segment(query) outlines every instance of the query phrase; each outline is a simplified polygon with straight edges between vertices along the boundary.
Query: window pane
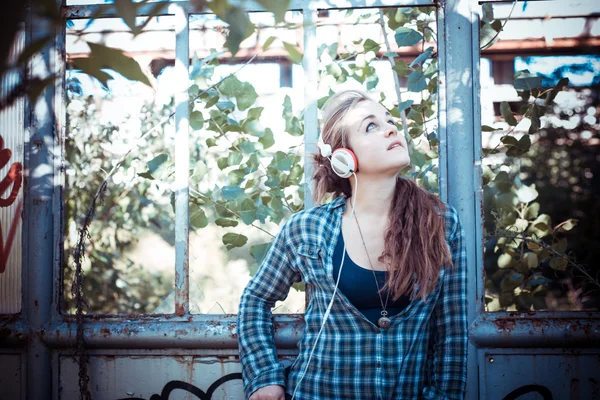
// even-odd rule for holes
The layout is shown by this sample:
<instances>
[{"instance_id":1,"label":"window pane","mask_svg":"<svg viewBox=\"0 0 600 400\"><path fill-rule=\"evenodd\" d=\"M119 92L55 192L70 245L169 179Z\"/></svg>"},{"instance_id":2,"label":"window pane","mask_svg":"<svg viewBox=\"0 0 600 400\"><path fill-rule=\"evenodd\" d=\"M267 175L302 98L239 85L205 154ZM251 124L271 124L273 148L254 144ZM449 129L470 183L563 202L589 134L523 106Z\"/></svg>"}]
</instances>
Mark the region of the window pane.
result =
<instances>
[{"instance_id":1,"label":"window pane","mask_svg":"<svg viewBox=\"0 0 600 400\"><path fill-rule=\"evenodd\" d=\"M485 290L487 311L570 310L598 310L598 252L600 248L600 232L597 228L599 218L600 172L598 112L600 57L585 55L586 51L572 43L589 41L588 20L579 16L568 17L573 11L549 6L551 2L537 2L524 10L517 10L518 19L510 20L489 49L483 51L481 64L482 134L484 153L484 212L486 240L484 262L486 279ZM482 44L490 42L495 35L493 20L489 20L482 29ZM493 7L495 18L506 18L511 6L498 4ZM554 33L551 41L545 36L549 31ZM549 18L548 10L558 13Z\"/></svg>"},{"instance_id":2,"label":"window pane","mask_svg":"<svg viewBox=\"0 0 600 400\"><path fill-rule=\"evenodd\" d=\"M83 268L85 275L82 291L91 313L152 313L172 288L174 276L174 214L170 197L173 174L163 161L173 159L174 121L168 117L173 111L173 91L168 79L174 55L175 37L171 17L161 17L151 21L144 32L134 37L121 19L105 19L92 21L78 20L67 23L67 134L65 142L66 173L64 197L64 273L65 285L63 309L69 313L75 311L72 290L74 267L74 254L79 232L94 195L109 172L116 167L95 210L95 215L89 227L90 238L86 241ZM109 46L123 51L137 62L153 87L127 79L115 71L100 69L109 63L128 77L136 71L135 64L119 63L119 55L100 46L91 53L87 42ZM81 70L94 71L101 79L110 76L106 88L97 80ZM119 168L115 166L123 156L125 161ZM160 311L174 312L173 308Z\"/></svg>"}]
</instances>

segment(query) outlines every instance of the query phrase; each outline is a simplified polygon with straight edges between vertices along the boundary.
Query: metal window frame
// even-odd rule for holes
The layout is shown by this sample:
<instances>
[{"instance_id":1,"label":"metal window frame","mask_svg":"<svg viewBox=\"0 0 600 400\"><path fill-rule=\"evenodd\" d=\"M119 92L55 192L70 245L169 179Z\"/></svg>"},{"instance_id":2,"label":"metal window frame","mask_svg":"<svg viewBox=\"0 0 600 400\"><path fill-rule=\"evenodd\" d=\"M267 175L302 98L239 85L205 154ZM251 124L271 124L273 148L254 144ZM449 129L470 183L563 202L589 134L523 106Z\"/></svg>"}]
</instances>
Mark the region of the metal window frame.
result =
<instances>
[{"instance_id":1,"label":"metal window frame","mask_svg":"<svg viewBox=\"0 0 600 400\"><path fill-rule=\"evenodd\" d=\"M436 6L438 10L438 49L440 69L439 76L440 196L458 210L466 236L468 276L475 276L468 285L470 335L468 385L469 398L478 398L478 362L485 348L578 347L600 347L600 312L522 313L485 313L484 308L481 170L481 150L479 97L479 17L471 0L349 0L343 3L337 0L292 0L290 10L303 11L306 52L303 62L307 84L304 91L305 103L306 151L310 150L317 139L316 74L316 46L310 46L316 39L316 17L318 9L370 8L408 6ZM48 372L57 367L56 349L65 352L75 344L76 328L73 316L60 314L61 281L62 189L64 183L63 138L66 130L64 112L65 28L56 32L55 43L34 59L33 73L49 74L56 73L62 78L35 105L27 104L25 119L26 138L24 166L29 173L25 187L23 235L23 305L20 315L0 317L3 322L1 345L12 350L27 348L27 383L27 398L47 398L54 385L57 391L58 377ZM188 198L187 184L176 193L176 313L167 315L96 315L86 318L85 341L90 351L160 350L162 354L182 351L236 354L237 350L235 315L189 315L188 249ZM303 323L303 315L277 315L276 344L285 353L293 354ZM189 115L186 90L176 97L176 152L187 151L187 130ZM104 17L116 17L110 5L63 6L63 15L69 19L88 18L99 9L105 9ZM189 57L189 37L186 28L176 34L176 57L179 68L186 68ZM187 0L171 4L163 15L180 15L187 20L193 10ZM48 29L30 18L27 24L27 43L47 33ZM176 157L176 182L188 182L187 157ZM234 3L250 11L263 11L262 7L254 2L241 0ZM140 6L139 16L148 15L151 5ZM311 207L310 190L305 190L305 205ZM187 74L180 74L182 87L187 86ZM311 167L305 169L305 181L310 182ZM506 2L509 0L485 0L478 3Z\"/></svg>"}]
</instances>

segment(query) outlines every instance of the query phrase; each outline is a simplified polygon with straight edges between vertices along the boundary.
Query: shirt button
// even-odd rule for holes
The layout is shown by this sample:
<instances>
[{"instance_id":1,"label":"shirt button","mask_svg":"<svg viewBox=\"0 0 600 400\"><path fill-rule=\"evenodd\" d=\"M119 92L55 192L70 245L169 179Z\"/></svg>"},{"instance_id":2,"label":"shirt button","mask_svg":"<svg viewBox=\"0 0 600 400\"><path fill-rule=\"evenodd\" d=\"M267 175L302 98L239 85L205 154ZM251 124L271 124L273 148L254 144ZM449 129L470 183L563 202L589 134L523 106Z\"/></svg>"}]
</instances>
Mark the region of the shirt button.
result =
<instances>
[{"instance_id":1,"label":"shirt button","mask_svg":"<svg viewBox=\"0 0 600 400\"><path fill-rule=\"evenodd\" d=\"M309 252L308 253L311 255L313 254L313 250L311 249L307 251Z\"/></svg>"}]
</instances>

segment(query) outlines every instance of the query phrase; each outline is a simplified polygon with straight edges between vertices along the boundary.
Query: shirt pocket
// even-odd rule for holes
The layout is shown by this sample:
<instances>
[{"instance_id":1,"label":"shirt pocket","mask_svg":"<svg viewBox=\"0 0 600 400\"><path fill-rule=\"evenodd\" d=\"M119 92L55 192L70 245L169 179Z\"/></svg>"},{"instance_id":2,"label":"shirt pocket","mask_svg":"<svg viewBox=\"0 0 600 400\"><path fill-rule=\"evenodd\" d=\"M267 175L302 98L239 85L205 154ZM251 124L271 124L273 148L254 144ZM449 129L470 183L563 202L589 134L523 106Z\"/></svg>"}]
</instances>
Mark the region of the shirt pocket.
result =
<instances>
[{"instance_id":1,"label":"shirt pocket","mask_svg":"<svg viewBox=\"0 0 600 400\"><path fill-rule=\"evenodd\" d=\"M321 249L318 245L309 243L300 243L297 249L299 268L301 272L304 282L308 284L316 284L324 268L322 255L323 253Z\"/></svg>"}]
</instances>

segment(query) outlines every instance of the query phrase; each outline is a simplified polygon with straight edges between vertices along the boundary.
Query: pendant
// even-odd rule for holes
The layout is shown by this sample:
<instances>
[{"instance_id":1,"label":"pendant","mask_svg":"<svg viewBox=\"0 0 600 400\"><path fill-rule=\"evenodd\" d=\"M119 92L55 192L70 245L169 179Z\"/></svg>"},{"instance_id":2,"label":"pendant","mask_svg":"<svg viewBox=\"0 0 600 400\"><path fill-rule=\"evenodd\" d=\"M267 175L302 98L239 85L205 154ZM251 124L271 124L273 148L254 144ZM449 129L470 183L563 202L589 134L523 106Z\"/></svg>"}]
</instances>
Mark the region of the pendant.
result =
<instances>
[{"instance_id":1,"label":"pendant","mask_svg":"<svg viewBox=\"0 0 600 400\"><path fill-rule=\"evenodd\" d=\"M378 326L381 328L385 329L389 327L391 322L389 318L387 316L387 310L386 312L385 310L381 312L382 317L378 319Z\"/></svg>"}]
</instances>

